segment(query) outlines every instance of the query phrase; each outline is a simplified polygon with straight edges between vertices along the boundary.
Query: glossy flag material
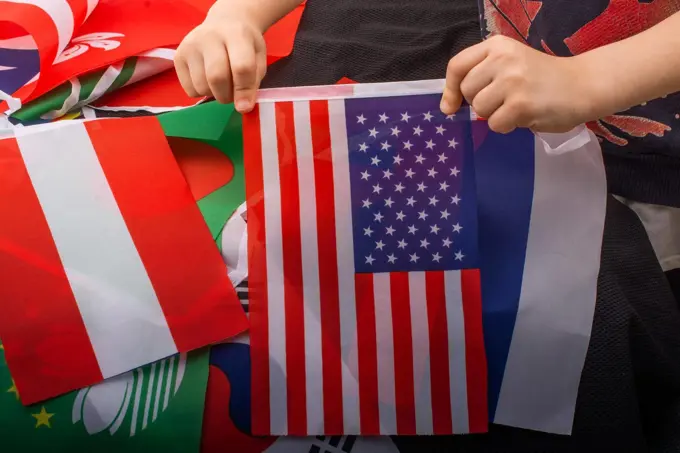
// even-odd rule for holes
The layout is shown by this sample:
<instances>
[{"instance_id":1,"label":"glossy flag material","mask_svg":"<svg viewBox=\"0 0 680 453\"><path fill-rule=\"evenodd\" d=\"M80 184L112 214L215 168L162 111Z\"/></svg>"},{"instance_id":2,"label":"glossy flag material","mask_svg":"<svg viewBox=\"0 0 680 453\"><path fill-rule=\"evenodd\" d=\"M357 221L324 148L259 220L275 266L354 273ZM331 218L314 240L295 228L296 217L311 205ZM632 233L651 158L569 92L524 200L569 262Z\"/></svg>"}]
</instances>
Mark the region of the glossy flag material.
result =
<instances>
[{"instance_id":1,"label":"glossy flag material","mask_svg":"<svg viewBox=\"0 0 680 453\"><path fill-rule=\"evenodd\" d=\"M40 62L39 61L39 54L36 47L35 42L30 36L24 36L8 39L0 39L0 90L8 95L14 92L28 82L39 73Z\"/></svg>"},{"instance_id":2,"label":"glossy flag material","mask_svg":"<svg viewBox=\"0 0 680 453\"><path fill-rule=\"evenodd\" d=\"M13 118L25 123L42 120L52 120L62 118L68 113L90 104L106 94L117 90L173 68L173 59L175 51L171 49L154 49L135 57L131 57L102 69L96 70L74 78L45 94L22 106L22 108L12 114Z\"/></svg>"},{"instance_id":3,"label":"glossy flag material","mask_svg":"<svg viewBox=\"0 0 680 453\"><path fill-rule=\"evenodd\" d=\"M113 0L94 1L78 0L27 0L20 2L1 0L0 5L0 15L5 20L21 26L35 39L40 55L41 76L34 82L26 85L12 95L24 103L44 94L62 83L86 72L110 65L155 48L178 45L183 37L203 19L204 14L188 2L182 1L152 0L141 2ZM83 22L74 21L76 17L84 17L88 7L92 7L91 14Z\"/></svg>"},{"instance_id":4,"label":"glossy flag material","mask_svg":"<svg viewBox=\"0 0 680 453\"><path fill-rule=\"evenodd\" d=\"M28 404L81 388L182 351L186 352L231 337L247 328L247 320L227 276L221 257L155 117L60 123L16 129L16 137L0 140L0 216L5 220L0 227L0 308L0 333L6 352L6 358L23 402Z\"/></svg>"},{"instance_id":5,"label":"glossy flag material","mask_svg":"<svg viewBox=\"0 0 680 453\"><path fill-rule=\"evenodd\" d=\"M263 92L257 111L244 117L245 160L248 219L251 340L253 351L253 433L258 434L455 434L486 431L486 368L481 326L481 299L478 267L475 175L469 113L446 117L439 113L436 90L420 95L417 85L405 85L405 93L393 85L324 87L307 99L288 101L286 91ZM273 372L275 367L281 367L284 378Z\"/></svg>"},{"instance_id":6,"label":"glossy flag material","mask_svg":"<svg viewBox=\"0 0 680 453\"><path fill-rule=\"evenodd\" d=\"M518 130L506 136L489 131L486 122L476 121L473 126L475 140L479 210L481 266L485 340L489 374L489 412L493 423L568 435L572 428L581 376L589 343L596 299L607 195L606 178L598 140L583 127L578 134L546 134L539 138L528 130Z\"/></svg>"},{"instance_id":7,"label":"glossy flag material","mask_svg":"<svg viewBox=\"0 0 680 453\"><path fill-rule=\"evenodd\" d=\"M55 453L69 453L73 451L90 451L102 453L178 453L197 452L200 448L204 400L195 396L205 394L208 377L209 351L204 349L186 354L178 354L93 385L35 405L22 406L16 386L5 361L4 352L0 346L0 430L4 452L27 452L48 451Z\"/></svg>"},{"instance_id":8,"label":"glossy flag material","mask_svg":"<svg viewBox=\"0 0 680 453\"><path fill-rule=\"evenodd\" d=\"M398 449L389 436L315 436L305 437L283 436L253 436L251 429L251 412L250 357L251 351L247 334L243 334L228 343L212 346L210 352L210 369L203 421L203 433L201 441L201 453L226 453L234 451L241 453L399 453Z\"/></svg>"}]
</instances>

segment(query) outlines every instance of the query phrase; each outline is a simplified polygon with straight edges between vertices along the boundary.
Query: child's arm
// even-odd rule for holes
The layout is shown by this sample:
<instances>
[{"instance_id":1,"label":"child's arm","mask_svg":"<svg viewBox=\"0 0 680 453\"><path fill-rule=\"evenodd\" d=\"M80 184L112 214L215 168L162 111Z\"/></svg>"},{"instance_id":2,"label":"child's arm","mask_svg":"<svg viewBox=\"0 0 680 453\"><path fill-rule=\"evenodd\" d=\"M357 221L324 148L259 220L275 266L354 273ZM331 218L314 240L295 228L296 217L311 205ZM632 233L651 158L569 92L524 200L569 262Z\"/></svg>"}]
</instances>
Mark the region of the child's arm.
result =
<instances>
[{"instance_id":1,"label":"child's arm","mask_svg":"<svg viewBox=\"0 0 680 453\"><path fill-rule=\"evenodd\" d=\"M266 71L266 52L263 34L268 28L302 2L302 0L218 0L211 8L204 22L188 34L177 49L175 64L179 80L189 96L213 96L220 102L234 102L237 110L244 112L252 109L255 101L256 91Z\"/></svg>"},{"instance_id":2,"label":"child's arm","mask_svg":"<svg viewBox=\"0 0 680 453\"><path fill-rule=\"evenodd\" d=\"M646 31L625 40L596 49L578 56L562 58L541 53L525 45L507 38L496 37L465 50L451 60L448 67L446 88L442 100L442 110L446 113L454 112L465 98L479 115L488 118L490 128L498 132L509 132L518 127L529 127L536 131L551 132L563 132L581 123L601 118L668 94L680 91L680 12L676 14Z\"/></svg>"}]
</instances>

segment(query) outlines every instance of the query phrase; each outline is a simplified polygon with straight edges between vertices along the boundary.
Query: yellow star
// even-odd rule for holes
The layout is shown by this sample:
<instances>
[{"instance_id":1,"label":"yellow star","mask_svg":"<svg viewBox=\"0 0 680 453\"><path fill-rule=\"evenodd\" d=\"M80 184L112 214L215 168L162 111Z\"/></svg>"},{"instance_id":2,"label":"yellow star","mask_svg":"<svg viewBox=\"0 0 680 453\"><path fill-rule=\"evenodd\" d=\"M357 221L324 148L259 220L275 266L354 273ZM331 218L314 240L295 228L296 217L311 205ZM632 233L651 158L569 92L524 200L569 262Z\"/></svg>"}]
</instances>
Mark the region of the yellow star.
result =
<instances>
[{"instance_id":1,"label":"yellow star","mask_svg":"<svg viewBox=\"0 0 680 453\"><path fill-rule=\"evenodd\" d=\"M45 408L44 405L41 409L40 413L36 414L30 414L37 420L35 428L37 428L43 425L49 427L47 428L51 428L50 422L50 418L54 416L54 414L52 413L47 413Z\"/></svg>"},{"instance_id":2,"label":"yellow star","mask_svg":"<svg viewBox=\"0 0 680 453\"><path fill-rule=\"evenodd\" d=\"M14 381L12 379L12 386L6 391L9 393L13 393L15 394L17 399L19 399L19 394L18 390Z\"/></svg>"},{"instance_id":3,"label":"yellow star","mask_svg":"<svg viewBox=\"0 0 680 453\"><path fill-rule=\"evenodd\" d=\"M4 350L4 345L2 344L0 344L0 350Z\"/></svg>"}]
</instances>

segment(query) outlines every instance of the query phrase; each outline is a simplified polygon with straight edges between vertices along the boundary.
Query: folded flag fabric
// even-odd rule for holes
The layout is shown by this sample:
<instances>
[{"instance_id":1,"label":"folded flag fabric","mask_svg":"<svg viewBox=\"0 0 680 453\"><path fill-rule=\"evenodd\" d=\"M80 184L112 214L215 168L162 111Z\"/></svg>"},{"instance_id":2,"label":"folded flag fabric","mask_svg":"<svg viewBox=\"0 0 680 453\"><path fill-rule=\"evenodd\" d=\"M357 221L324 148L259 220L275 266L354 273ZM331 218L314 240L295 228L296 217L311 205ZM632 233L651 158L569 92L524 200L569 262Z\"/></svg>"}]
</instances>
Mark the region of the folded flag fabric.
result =
<instances>
[{"instance_id":1,"label":"folded flag fabric","mask_svg":"<svg viewBox=\"0 0 680 453\"><path fill-rule=\"evenodd\" d=\"M32 79L39 71L39 56L35 42L30 36L24 36L5 39L0 38L0 91L7 93L13 93Z\"/></svg>"},{"instance_id":2,"label":"folded flag fabric","mask_svg":"<svg viewBox=\"0 0 680 453\"><path fill-rule=\"evenodd\" d=\"M123 89L113 91L92 102L91 106L98 111L113 112L150 112L157 113L174 111L193 106L205 100L205 98L194 98L187 95L179 82L177 74L174 70L168 70L157 75L127 86Z\"/></svg>"},{"instance_id":3,"label":"folded flag fabric","mask_svg":"<svg viewBox=\"0 0 680 453\"><path fill-rule=\"evenodd\" d=\"M59 118L74 110L92 103L106 94L130 85L165 71L173 67L174 49L165 49L161 48L145 52L139 56L129 58L104 68L96 70L74 78L23 106L10 116L24 123L39 120L51 120Z\"/></svg>"},{"instance_id":4,"label":"folded flag fabric","mask_svg":"<svg viewBox=\"0 0 680 453\"><path fill-rule=\"evenodd\" d=\"M64 453L75 451L117 452L124 451L132 453L170 452L183 453L199 451L205 402L200 396L206 393L210 352L204 350L175 355L100 383L33 406L24 407L19 400L17 388L10 374L0 349L0 433L3 437L3 450L9 453L45 451Z\"/></svg>"},{"instance_id":5,"label":"folded flag fabric","mask_svg":"<svg viewBox=\"0 0 680 453\"><path fill-rule=\"evenodd\" d=\"M489 369L489 405L493 423L568 435L572 428L579 385L589 343L595 307L607 195L605 172L598 141L591 133L570 139L569 134L551 136L555 143L538 138L528 130L519 130L507 136L490 132L486 122L474 121L479 212L480 244L485 343ZM557 155L546 152L560 145L573 148L568 152Z\"/></svg>"},{"instance_id":6,"label":"folded flag fabric","mask_svg":"<svg viewBox=\"0 0 680 453\"><path fill-rule=\"evenodd\" d=\"M7 220L0 225L0 306L0 334L6 350L6 358L25 405L92 384L162 358L226 339L246 329L248 322L226 274L223 261L169 147L156 117L65 122L16 129L16 137L0 140L0 217Z\"/></svg>"},{"instance_id":7,"label":"folded flag fabric","mask_svg":"<svg viewBox=\"0 0 680 453\"><path fill-rule=\"evenodd\" d=\"M245 201L245 192L243 158L243 144L241 122L241 117L236 113L232 104L226 105L215 102L210 102L190 108L174 112L170 112L157 116L167 136L172 137L171 142L175 139L185 139L199 142L201 146L209 146L220 151L224 157L231 162L230 179L222 179L223 183L220 187L199 199L198 206L213 236L217 239L229 216ZM192 152L186 156L192 156L195 162L196 153ZM216 167L214 160L208 164L212 168ZM222 172L222 177L226 176L226 172ZM214 183L220 184L215 178ZM208 174L201 172L204 177ZM185 170L185 176L189 174Z\"/></svg>"},{"instance_id":8,"label":"folded flag fabric","mask_svg":"<svg viewBox=\"0 0 680 453\"><path fill-rule=\"evenodd\" d=\"M171 58L164 64L153 66L154 72L148 63L164 63L158 60L148 60L141 69L137 67L133 78L126 83L120 83L126 72L122 69L127 59L134 57L152 57L148 53L160 48L177 46L189 31L201 22L213 2L209 0L152 0L141 2L113 0L57 0L50 2L39 0L0 0L0 16L5 24L14 27L11 34L0 31L0 72L4 67L18 69L19 64L3 65L3 47L19 40L30 39L39 54L39 75L36 69L28 80L14 75L15 80L23 79L21 84L0 82L0 89L12 97L12 103L0 98L0 112L13 113L23 104L43 96L63 84L68 83L61 91L71 93L63 106L74 109L73 100L85 104L94 102L101 96L149 77L172 66ZM173 72L169 70L167 75L120 98L113 94L97 105L103 108L114 109L141 110L145 107L168 110L193 105L204 99L187 97ZM267 62L271 64L290 54L304 6L299 7L272 26L265 36L267 44ZM80 77L92 71L101 71L103 76L96 90L89 92ZM36 63L20 65L34 71ZM7 57L15 59L20 56L15 52ZM59 113L61 109L56 109L51 116ZM115 80L115 86L106 87Z\"/></svg>"},{"instance_id":9,"label":"folded flag fabric","mask_svg":"<svg viewBox=\"0 0 680 453\"><path fill-rule=\"evenodd\" d=\"M32 35L41 53L41 67L47 67L56 62L59 55L66 50L76 31L92 13L99 0L57 0L51 1L29 0L1 0L0 5L1 17L10 30L10 34L2 37L11 38L21 36L25 33Z\"/></svg>"},{"instance_id":10,"label":"folded flag fabric","mask_svg":"<svg viewBox=\"0 0 680 453\"><path fill-rule=\"evenodd\" d=\"M94 1L76 0L57 0L53 1L31 0L14 1L0 0L0 17L23 28L35 40L40 56L40 77L27 84L11 95L25 103L46 93L63 83L87 72L111 65L155 48L177 46L183 37L203 19L204 13L187 1L150 0L142 2L111 0ZM81 17L83 9L89 6L93 8L88 18L82 22L74 22L74 17ZM0 112L8 109L0 103Z\"/></svg>"},{"instance_id":11,"label":"folded flag fabric","mask_svg":"<svg viewBox=\"0 0 680 453\"><path fill-rule=\"evenodd\" d=\"M256 112L243 117L248 218L250 307L253 383L253 431L256 435L377 434L441 434L481 432L487 429L486 368L482 333L480 281L478 267L475 174L469 114L445 117L438 111L438 90L419 91L419 85L328 86L312 92L311 98L296 99L296 89L264 92Z\"/></svg>"}]
</instances>

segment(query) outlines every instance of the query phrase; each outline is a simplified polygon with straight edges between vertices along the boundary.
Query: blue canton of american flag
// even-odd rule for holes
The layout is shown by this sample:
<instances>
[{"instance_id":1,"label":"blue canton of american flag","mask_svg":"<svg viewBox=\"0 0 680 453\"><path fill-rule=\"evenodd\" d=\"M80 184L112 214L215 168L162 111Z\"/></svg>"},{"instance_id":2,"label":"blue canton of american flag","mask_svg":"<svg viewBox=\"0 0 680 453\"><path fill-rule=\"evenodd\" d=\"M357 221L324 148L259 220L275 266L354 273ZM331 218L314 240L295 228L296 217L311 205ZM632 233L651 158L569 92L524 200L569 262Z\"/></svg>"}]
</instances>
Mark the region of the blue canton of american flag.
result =
<instances>
[{"instance_id":1,"label":"blue canton of american flag","mask_svg":"<svg viewBox=\"0 0 680 453\"><path fill-rule=\"evenodd\" d=\"M455 115L444 116L438 108L439 97L434 95L390 98L351 99L347 101L346 111L349 141L350 174L356 272L360 273L465 269L477 267L477 227L473 153L468 109L463 109Z\"/></svg>"}]
</instances>

